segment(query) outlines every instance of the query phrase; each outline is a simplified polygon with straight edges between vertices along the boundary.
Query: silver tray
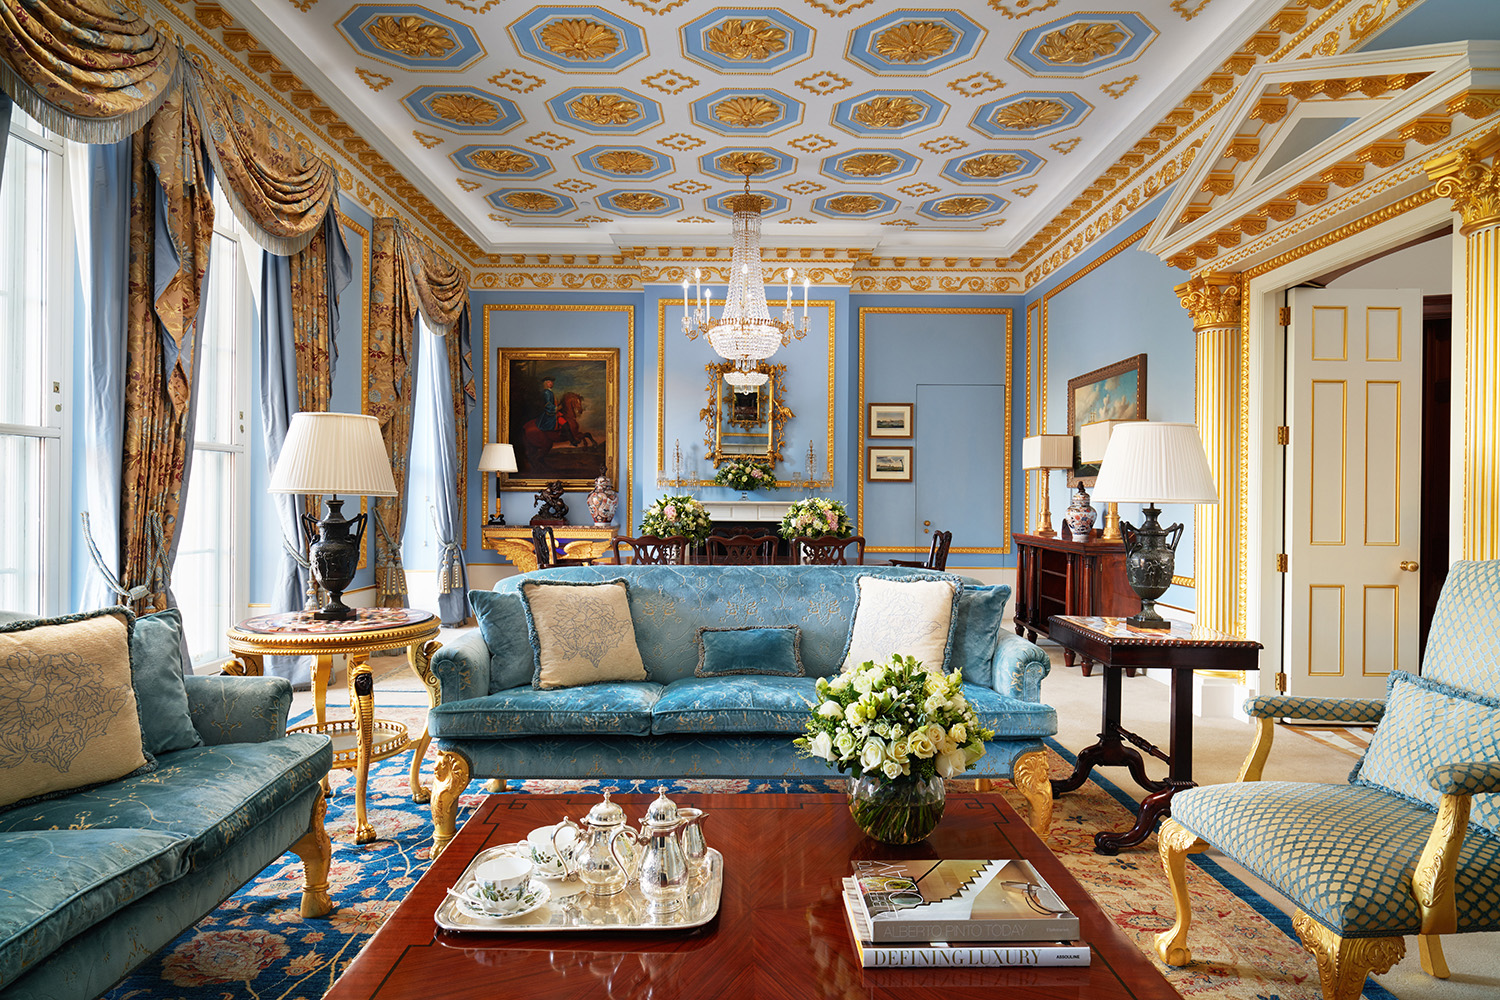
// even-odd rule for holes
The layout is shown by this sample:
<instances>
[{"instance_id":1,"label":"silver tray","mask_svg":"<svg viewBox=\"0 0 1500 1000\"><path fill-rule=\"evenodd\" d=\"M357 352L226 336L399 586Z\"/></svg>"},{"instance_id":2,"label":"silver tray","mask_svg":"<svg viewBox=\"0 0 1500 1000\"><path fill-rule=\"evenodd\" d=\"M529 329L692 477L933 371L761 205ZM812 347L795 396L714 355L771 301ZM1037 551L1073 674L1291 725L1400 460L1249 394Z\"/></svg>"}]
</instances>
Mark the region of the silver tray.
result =
<instances>
[{"instance_id":1,"label":"silver tray","mask_svg":"<svg viewBox=\"0 0 1500 1000\"><path fill-rule=\"evenodd\" d=\"M717 850L710 848L707 854L707 874L705 880L690 883L684 904L672 912L651 914L636 882L611 897L592 897L578 879L543 879L552 894L549 902L534 911L514 917L474 915L462 907L454 897L447 894L433 916L437 925L444 930L460 932L502 932L645 931L694 928L709 922L718 912L722 892L723 858ZM526 844L507 844L483 850L468 865L453 888L462 893L474 880L473 870L487 860L507 854L524 854Z\"/></svg>"}]
</instances>

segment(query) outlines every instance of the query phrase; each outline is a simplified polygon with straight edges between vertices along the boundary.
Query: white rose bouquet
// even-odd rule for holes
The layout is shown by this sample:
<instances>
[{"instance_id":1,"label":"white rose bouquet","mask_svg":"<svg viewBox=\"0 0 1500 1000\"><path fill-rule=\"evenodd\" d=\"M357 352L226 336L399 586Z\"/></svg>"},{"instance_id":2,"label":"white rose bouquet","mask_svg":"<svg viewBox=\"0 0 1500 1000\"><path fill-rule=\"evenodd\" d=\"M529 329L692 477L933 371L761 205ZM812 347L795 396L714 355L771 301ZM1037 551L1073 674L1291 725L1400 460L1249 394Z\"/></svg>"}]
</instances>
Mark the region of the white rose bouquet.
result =
<instances>
[{"instance_id":1,"label":"white rose bouquet","mask_svg":"<svg viewBox=\"0 0 1500 1000\"><path fill-rule=\"evenodd\" d=\"M778 485L772 464L768 461L745 458L731 460L719 466L714 477L715 483L742 491L776 489Z\"/></svg>"},{"instance_id":2,"label":"white rose bouquet","mask_svg":"<svg viewBox=\"0 0 1500 1000\"><path fill-rule=\"evenodd\" d=\"M664 496L652 502L644 511L641 522L641 531L643 535L666 537L681 535L694 542L701 541L712 532L711 516L701 502L689 496Z\"/></svg>"},{"instance_id":3,"label":"white rose bouquet","mask_svg":"<svg viewBox=\"0 0 1500 1000\"><path fill-rule=\"evenodd\" d=\"M816 497L790 503L779 528L781 536L787 539L828 535L847 537L853 533L853 523L842 501Z\"/></svg>"}]
</instances>

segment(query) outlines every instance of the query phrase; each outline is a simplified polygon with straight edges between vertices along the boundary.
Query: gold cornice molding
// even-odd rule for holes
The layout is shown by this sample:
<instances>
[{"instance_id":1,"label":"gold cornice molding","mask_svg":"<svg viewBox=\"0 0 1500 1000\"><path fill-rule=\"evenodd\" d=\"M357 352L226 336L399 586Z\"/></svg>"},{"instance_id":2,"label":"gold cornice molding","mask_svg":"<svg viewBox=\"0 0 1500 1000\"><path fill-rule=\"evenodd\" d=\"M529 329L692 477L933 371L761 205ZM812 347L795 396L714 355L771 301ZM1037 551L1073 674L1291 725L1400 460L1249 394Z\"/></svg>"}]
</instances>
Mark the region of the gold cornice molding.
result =
<instances>
[{"instance_id":1,"label":"gold cornice molding","mask_svg":"<svg viewBox=\"0 0 1500 1000\"><path fill-rule=\"evenodd\" d=\"M1206 273L1174 287L1182 306L1192 316L1195 332L1216 328L1242 326L1242 293L1240 275L1230 273Z\"/></svg>"},{"instance_id":2,"label":"gold cornice molding","mask_svg":"<svg viewBox=\"0 0 1500 1000\"><path fill-rule=\"evenodd\" d=\"M1422 166L1433 182L1436 196L1450 199L1464 221L1460 231L1465 237L1478 229L1500 225L1500 169L1494 161L1495 152L1500 151L1500 136L1492 134L1475 143L1465 145L1427 161Z\"/></svg>"}]
</instances>

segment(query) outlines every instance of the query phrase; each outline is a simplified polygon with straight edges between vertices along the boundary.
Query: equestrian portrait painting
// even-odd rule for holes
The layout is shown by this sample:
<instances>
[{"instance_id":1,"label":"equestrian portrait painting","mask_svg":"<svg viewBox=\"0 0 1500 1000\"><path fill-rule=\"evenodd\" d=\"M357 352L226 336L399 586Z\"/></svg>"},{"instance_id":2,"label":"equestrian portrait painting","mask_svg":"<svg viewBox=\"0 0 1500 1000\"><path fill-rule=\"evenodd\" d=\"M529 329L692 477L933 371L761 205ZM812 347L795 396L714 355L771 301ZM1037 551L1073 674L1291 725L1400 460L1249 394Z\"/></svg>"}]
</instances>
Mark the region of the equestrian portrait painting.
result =
<instances>
[{"instance_id":1,"label":"equestrian portrait painting","mask_svg":"<svg viewBox=\"0 0 1500 1000\"><path fill-rule=\"evenodd\" d=\"M498 393L496 440L513 444L518 470L505 479L507 490L535 490L554 480L562 480L568 490L588 490L603 469L612 479L617 477L618 349L512 349L500 348L496 353Z\"/></svg>"}]
</instances>

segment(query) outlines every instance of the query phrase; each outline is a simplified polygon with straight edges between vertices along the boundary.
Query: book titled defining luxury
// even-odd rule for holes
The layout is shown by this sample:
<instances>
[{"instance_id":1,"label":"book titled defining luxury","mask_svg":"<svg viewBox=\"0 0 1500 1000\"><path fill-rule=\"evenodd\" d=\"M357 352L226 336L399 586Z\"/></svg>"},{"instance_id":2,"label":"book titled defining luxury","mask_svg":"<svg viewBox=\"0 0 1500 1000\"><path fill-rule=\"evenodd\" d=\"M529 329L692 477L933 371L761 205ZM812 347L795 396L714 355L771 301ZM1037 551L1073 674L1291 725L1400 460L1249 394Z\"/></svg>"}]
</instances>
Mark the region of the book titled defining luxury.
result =
<instances>
[{"instance_id":1,"label":"book titled defining luxury","mask_svg":"<svg viewBox=\"0 0 1500 1000\"><path fill-rule=\"evenodd\" d=\"M1079 941L979 943L953 945L946 942L913 942L902 944L876 944L869 940L869 929L860 912L860 890L856 879L844 879L843 901L856 951L863 967L935 968L1057 966L1089 966L1091 959L1091 948Z\"/></svg>"},{"instance_id":2,"label":"book titled defining luxury","mask_svg":"<svg viewBox=\"0 0 1500 1000\"><path fill-rule=\"evenodd\" d=\"M874 944L942 941L947 943L1069 941L1080 938L1080 922L1028 862L1016 860L941 860L895 861L855 860L852 873L859 889L859 902Z\"/></svg>"}]
</instances>

